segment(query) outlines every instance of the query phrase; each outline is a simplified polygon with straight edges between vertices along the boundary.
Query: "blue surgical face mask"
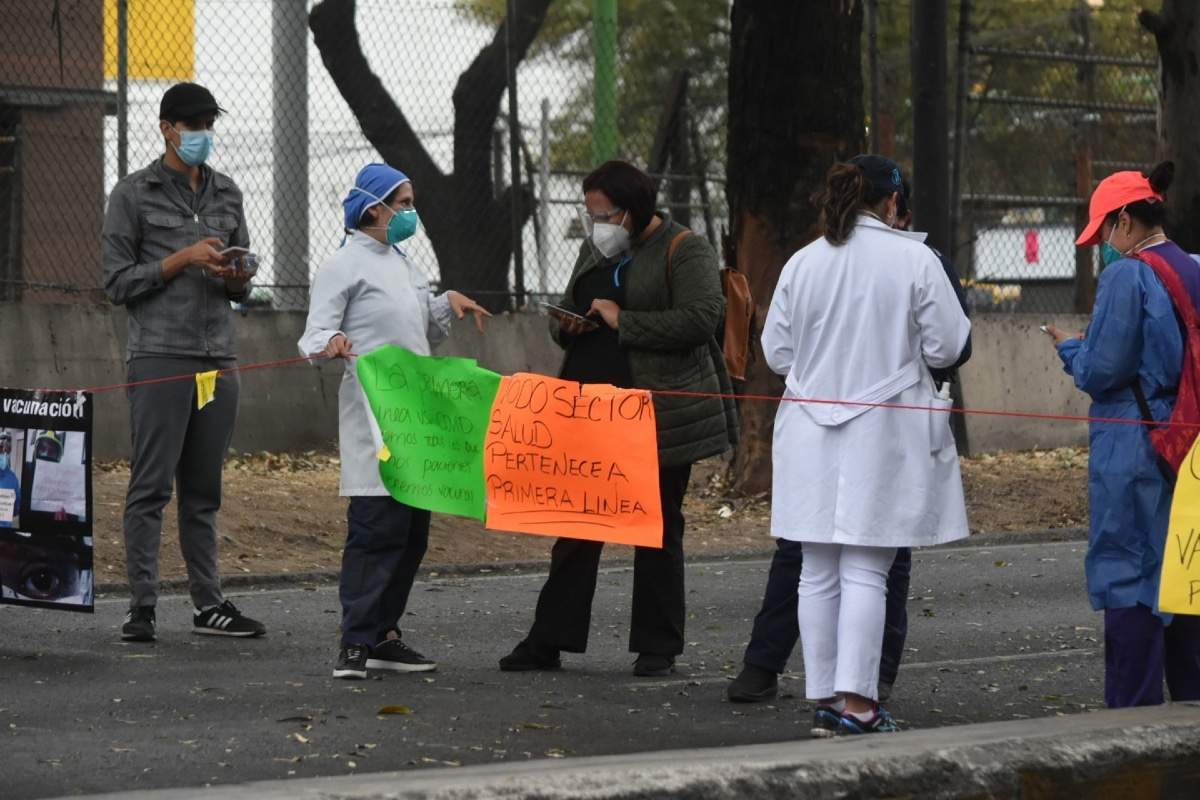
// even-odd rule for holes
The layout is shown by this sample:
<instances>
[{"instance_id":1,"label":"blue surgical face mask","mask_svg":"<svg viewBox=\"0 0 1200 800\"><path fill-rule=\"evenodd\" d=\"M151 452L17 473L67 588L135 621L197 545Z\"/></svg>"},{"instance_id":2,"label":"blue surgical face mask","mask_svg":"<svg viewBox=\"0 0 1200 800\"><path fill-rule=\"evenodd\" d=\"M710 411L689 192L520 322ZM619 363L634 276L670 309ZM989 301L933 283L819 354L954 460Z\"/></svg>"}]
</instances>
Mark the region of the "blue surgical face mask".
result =
<instances>
[{"instance_id":1,"label":"blue surgical face mask","mask_svg":"<svg viewBox=\"0 0 1200 800\"><path fill-rule=\"evenodd\" d=\"M389 244L396 244L408 239L415 234L418 226L418 211L414 208L404 208L397 210L393 210L393 216L388 225L386 237Z\"/></svg>"},{"instance_id":2,"label":"blue surgical face mask","mask_svg":"<svg viewBox=\"0 0 1200 800\"><path fill-rule=\"evenodd\" d=\"M0 454L0 473L8 470L10 466L11 462L11 454Z\"/></svg>"},{"instance_id":3,"label":"blue surgical face mask","mask_svg":"<svg viewBox=\"0 0 1200 800\"><path fill-rule=\"evenodd\" d=\"M179 131L172 126L172 129L180 134L181 142L175 149L180 158L185 164L195 167L205 163L212 151L214 143L214 135L212 131Z\"/></svg>"}]
</instances>

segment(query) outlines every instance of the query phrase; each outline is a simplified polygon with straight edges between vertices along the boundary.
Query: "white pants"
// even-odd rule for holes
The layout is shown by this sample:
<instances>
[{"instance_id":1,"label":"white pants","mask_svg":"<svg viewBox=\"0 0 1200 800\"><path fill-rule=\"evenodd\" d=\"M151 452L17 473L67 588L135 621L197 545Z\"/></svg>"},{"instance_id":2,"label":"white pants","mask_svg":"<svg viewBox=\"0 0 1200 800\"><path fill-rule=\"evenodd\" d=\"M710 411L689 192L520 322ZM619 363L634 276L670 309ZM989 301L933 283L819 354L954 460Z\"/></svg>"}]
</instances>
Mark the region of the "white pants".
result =
<instances>
[{"instance_id":1,"label":"white pants","mask_svg":"<svg viewBox=\"0 0 1200 800\"><path fill-rule=\"evenodd\" d=\"M802 544L803 560L799 590L798 617L806 679L806 697L810 700L819 700L850 693L876 700L881 648L886 609L886 577L896 555L896 548L871 547L807 542Z\"/></svg>"}]
</instances>

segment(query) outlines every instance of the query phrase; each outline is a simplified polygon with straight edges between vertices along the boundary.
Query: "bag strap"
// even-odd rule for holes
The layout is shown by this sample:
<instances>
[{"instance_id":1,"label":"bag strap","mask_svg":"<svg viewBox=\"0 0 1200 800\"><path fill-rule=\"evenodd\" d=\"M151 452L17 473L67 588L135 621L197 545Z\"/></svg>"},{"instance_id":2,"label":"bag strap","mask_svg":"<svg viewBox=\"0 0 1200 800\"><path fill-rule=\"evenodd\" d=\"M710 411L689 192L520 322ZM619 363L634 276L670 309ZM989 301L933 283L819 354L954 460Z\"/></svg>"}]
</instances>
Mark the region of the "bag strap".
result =
<instances>
[{"instance_id":1,"label":"bag strap","mask_svg":"<svg viewBox=\"0 0 1200 800\"><path fill-rule=\"evenodd\" d=\"M685 229L677 234L672 240L669 246L667 264L667 283L669 303L673 306L673 292L672 288L673 278L673 262L676 251L682 240L694 232L689 229Z\"/></svg>"},{"instance_id":2,"label":"bag strap","mask_svg":"<svg viewBox=\"0 0 1200 800\"><path fill-rule=\"evenodd\" d=\"M1187 346L1188 331L1200 327L1200 317L1176 270L1159 254L1148 251L1141 251L1130 256L1148 265L1162 281L1167 289L1173 303L1184 323L1184 345ZM1131 387L1144 421L1150 423L1155 422L1139 380L1135 379Z\"/></svg>"},{"instance_id":3,"label":"bag strap","mask_svg":"<svg viewBox=\"0 0 1200 800\"><path fill-rule=\"evenodd\" d=\"M1153 417L1143 390L1138 379L1135 379L1131 385L1132 390L1144 422L1153 424L1146 426L1148 430L1160 427L1156 420Z\"/></svg>"},{"instance_id":4,"label":"bag strap","mask_svg":"<svg viewBox=\"0 0 1200 800\"><path fill-rule=\"evenodd\" d=\"M1131 255L1132 258L1143 261L1155 272L1165 285L1173 302L1183 321L1186 328L1193 329L1200 327L1200 316L1197 312L1190 296L1184 287L1176 270L1159 254L1147 251L1142 251Z\"/></svg>"}]
</instances>

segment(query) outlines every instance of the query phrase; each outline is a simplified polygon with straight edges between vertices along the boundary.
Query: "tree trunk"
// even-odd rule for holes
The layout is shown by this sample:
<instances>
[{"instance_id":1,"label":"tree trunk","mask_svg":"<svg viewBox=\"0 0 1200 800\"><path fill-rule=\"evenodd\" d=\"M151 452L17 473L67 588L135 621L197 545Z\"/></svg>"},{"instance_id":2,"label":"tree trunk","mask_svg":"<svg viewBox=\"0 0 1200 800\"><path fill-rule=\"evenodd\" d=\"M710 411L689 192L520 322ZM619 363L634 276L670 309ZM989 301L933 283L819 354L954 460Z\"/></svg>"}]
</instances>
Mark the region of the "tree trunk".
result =
<instances>
[{"instance_id":1,"label":"tree trunk","mask_svg":"<svg viewBox=\"0 0 1200 800\"><path fill-rule=\"evenodd\" d=\"M761 327L783 264L799 247L815 238L819 209L812 195L823 186L826 172L835 163L860 152L865 127L860 56L863 13L861 0L810 0L806 2L779 3L768 0L735 0L732 11L729 99L728 173L727 194L731 217L731 233L725 241L725 258L748 276L755 298ZM750 399L740 404L742 439L733 466L734 489L747 495L771 490L771 443L776 403ZM757 358L749 368L742 393L753 396L781 396L783 383L764 364L760 346L756 344Z\"/></svg>"},{"instance_id":2,"label":"tree trunk","mask_svg":"<svg viewBox=\"0 0 1200 800\"><path fill-rule=\"evenodd\" d=\"M368 139L387 163L407 174L412 179L423 224L430 238L441 269L441 287L460 289L494 311L507 307L509 295L508 266L513 250L511 230L511 185L497 195L491 169L491 138L507 83L506 55L507 19L458 80L452 99L455 107L453 174L443 174L425 148L400 107L386 91L363 54L355 23L356 0L323 0L313 7L308 22L325 66ZM514 31L514 56L522 60L541 26L551 0L518 0ZM527 220L533 208L528 186L521 186L521 221ZM354 176L346 175L347 190Z\"/></svg>"},{"instance_id":3,"label":"tree trunk","mask_svg":"<svg viewBox=\"0 0 1200 800\"><path fill-rule=\"evenodd\" d=\"M1143 10L1139 15L1140 23L1155 36L1160 59L1159 128L1158 156L1162 160L1172 160L1175 165L1175 180L1167 195L1168 218L1165 227L1167 234L1186 251L1192 253L1200 252L1200 151L1197 145L1200 128L1200 75L1197 71L1197 59L1200 54L1200 5L1193 0L1164 0L1162 12Z\"/></svg>"}]
</instances>

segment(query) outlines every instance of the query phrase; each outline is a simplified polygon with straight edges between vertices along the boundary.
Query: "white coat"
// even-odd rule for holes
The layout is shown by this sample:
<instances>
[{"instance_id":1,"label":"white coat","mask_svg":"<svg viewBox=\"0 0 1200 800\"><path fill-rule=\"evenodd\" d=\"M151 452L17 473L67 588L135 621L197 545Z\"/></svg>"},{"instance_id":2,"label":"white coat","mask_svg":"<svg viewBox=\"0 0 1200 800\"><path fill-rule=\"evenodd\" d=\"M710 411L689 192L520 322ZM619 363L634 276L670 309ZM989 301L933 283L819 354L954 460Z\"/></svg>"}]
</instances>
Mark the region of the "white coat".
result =
<instances>
[{"instance_id":1,"label":"white coat","mask_svg":"<svg viewBox=\"0 0 1200 800\"><path fill-rule=\"evenodd\" d=\"M938 399L928 368L952 365L967 342L971 326L938 259L924 241L925 235L894 230L870 216L861 216L847 243L834 247L824 237L798 251L783 268L763 330L762 343L768 367L786 379L786 389L776 417L773 445L772 535L790 540L886 547L931 545L968 536L960 469L947 412L791 401L795 398L949 408L951 402Z\"/></svg>"},{"instance_id":2,"label":"white coat","mask_svg":"<svg viewBox=\"0 0 1200 800\"><path fill-rule=\"evenodd\" d=\"M386 344L401 347L419 355L427 355L447 337L454 312L446 295L432 297L425 277L407 256L363 233L354 233L343 247L324 260L313 279L306 330L298 343L301 356L321 355L329 341L340 332L353 343L353 353L364 355ZM380 477L377 455L382 440L357 376L357 358L347 359L339 393L339 445L341 465L340 496L383 496L388 494Z\"/></svg>"}]
</instances>

